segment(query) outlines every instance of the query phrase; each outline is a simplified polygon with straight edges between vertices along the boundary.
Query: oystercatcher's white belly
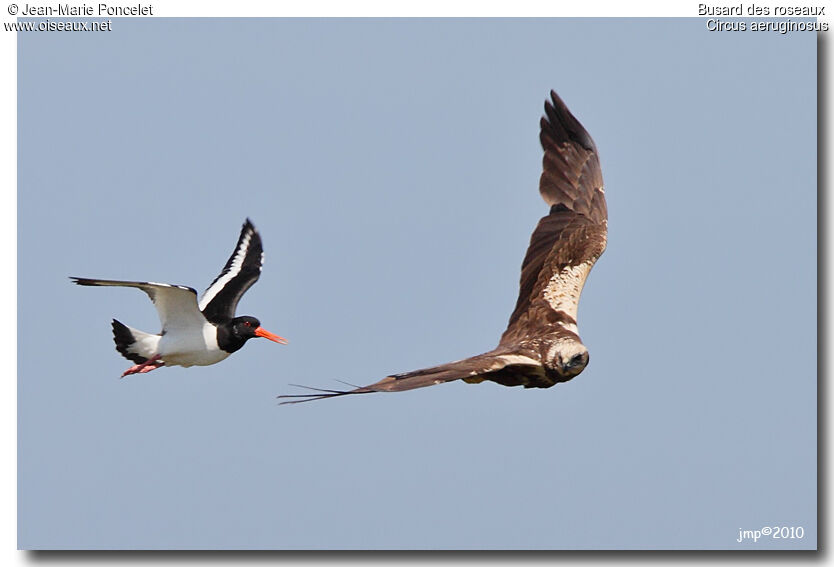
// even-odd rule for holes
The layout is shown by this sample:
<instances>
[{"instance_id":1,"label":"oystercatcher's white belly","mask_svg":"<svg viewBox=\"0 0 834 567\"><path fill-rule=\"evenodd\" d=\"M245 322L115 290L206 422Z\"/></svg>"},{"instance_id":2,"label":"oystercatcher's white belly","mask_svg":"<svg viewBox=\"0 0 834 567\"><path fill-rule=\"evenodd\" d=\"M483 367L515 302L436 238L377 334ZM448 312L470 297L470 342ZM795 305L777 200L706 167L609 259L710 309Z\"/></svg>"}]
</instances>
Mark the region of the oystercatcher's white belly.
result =
<instances>
[{"instance_id":1,"label":"oystercatcher's white belly","mask_svg":"<svg viewBox=\"0 0 834 567\"><path fill-rule=\"evenodd\" d=\"M221 361L231 354L219 348L216 337L216 328L212 325L205 325L202 334L190 332L179 332L172 330L165 333L161 338L159 345L159 353L166 366L181 366L186 367L211 365Z\"/></svg>"},{"instance_id":2,"label":"oystercatcher's white belly","mask_svg":"<svg viewBox=\"0 0 834 567\"><path fill-rule=\"evenodd\" d=\"M215 351L191 351L173 352L166 354L163 353L161 357L166 366L181 366L186 367L195 366L205 366L214 364L223 360L231 354L219 349Z\"/></svg>"}]
</instances>

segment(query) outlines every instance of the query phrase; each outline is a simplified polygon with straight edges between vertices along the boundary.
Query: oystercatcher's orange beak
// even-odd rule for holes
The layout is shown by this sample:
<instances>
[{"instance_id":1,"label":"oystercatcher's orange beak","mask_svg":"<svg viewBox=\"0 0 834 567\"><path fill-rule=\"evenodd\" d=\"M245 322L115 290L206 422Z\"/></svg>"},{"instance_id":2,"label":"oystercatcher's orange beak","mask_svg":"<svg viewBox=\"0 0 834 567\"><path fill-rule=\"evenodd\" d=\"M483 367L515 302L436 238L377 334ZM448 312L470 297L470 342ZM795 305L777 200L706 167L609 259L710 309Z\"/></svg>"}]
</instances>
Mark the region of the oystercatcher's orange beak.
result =
<instances>
[{"instance_id":1,"label":"oystercatcher's orange beak","mask_svg":"<svg viewBox=\"0 0 834 567\"><path fill-rule=\"evenodd\" d=\"M284 338L267 331L261 327L257 327L254 332L255 335L259 337L265 338L280 344L288 344L288 341Z\"/></svg>"}]
</instances>

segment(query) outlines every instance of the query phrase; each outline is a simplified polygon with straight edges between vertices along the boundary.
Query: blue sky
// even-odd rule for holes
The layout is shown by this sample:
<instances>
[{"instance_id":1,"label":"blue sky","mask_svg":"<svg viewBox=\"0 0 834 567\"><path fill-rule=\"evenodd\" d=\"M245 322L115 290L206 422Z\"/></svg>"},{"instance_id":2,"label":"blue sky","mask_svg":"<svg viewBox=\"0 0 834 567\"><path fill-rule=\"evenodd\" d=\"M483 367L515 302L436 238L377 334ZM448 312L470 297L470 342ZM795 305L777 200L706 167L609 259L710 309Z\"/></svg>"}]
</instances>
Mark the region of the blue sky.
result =
<instances>
[{"instance_id":1,"label":"blue sky","mask_svg":"<svg viewBox=\"0 0 834 567\"><path fill-rule=\"evenodd\" d=\"M19 546L23 548L534 549L808 549L816 546L816 39L814 34L709 33L701 20L155 20L117 21L109 34L20 34L18 48ZM291 382L332 388L340 379L363 385L387 375L481 353L495 346L515 302L521 261L535 223L548 211L536 191L541 162L537 125L548 90L555 88L597 141L609 205L609 248L587 280L578 325L592 362L576 380L545 391L456 383L416 391L278 407L275 395L294 392ZM255 340L228 360L209 368L172 368L118 380L129 363L114 352L109 318L149 331L159 329L154 307L136 290L77 288L67 275L162 281L205 289L224 264L247 215L263 234L265 271L238 308L291 341L286 347ZM738 530L802 525L804 539L737 543Z\"/></svg>"}]
</instances>

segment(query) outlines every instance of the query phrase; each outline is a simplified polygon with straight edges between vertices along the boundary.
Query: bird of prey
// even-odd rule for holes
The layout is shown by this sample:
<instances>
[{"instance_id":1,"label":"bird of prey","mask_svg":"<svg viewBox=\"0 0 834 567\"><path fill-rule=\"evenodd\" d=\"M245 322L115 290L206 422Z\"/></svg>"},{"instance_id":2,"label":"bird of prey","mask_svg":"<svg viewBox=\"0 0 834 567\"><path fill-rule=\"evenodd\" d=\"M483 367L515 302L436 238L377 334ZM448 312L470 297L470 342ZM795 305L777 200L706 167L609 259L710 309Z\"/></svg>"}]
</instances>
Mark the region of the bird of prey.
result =
<instances>
[{"instance_id":1,"label":"bird of prey","mask_svg":"<svg viewBox=\"0 0 834 567\"><path fill-rule=\"evenodd\" d=\"M374 384L349 390L309 389L314 393L278 396L293 399L282 403L295 403L353 394L405 391L461 379L469 384L488 380L507 386L523 386L527 388L545 388L570 380L583 371L589 361L589 353L578 335L577 312L580 295L591 268L606 248L607 234L607 209L597 149L591 137L555 92L551 90L552 101L545 102L545 116L540 119L540 139L544 154L539 190L551 210L539 222L533 233L521 270L519 297L498 346L489 352L454 362L386 377Z\"/></svg>"},{"instance_id":2,"label":"bird of prey","mask_svg":"<svg viewBox=\"0 0 834 567\"><path fill-rule=\"evenodd\" d=\"M241 348L250 338L262 337L281 344L287 344L287 340L262 328L258 319L250 316L235 317L235 311L240 298L259 279L263 258L261 237L250 220L246 219L234 251L221 272L203 294L198 303L196 290L190 287L160 283L79 278L71 278L74 283L85 286L113 286L138 288L148 295L156 307L162 326L160 334L152 334L131 328L113 318L112 327L117 351L136 364L125 371L122 377L132 374L149 372L164 365L189 367L194 365L205 366L220 362Z\"/></svg>"}]
</instances>

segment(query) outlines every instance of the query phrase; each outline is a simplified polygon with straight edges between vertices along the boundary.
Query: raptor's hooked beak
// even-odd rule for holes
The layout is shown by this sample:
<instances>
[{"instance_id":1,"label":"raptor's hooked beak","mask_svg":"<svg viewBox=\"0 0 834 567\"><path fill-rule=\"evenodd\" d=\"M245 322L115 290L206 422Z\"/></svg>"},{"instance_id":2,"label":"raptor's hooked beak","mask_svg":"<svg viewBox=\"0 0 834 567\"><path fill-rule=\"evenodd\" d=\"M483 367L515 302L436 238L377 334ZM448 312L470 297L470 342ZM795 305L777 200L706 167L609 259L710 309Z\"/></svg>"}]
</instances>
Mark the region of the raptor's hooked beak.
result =
<instances>
[{"instance_id":1,"label":"raptor's hooked beak","mask_svg":"<svg viewBox=\"0 0 834 567\"><path fill-rule=\"evenodd\" d=\"M280 344L288 344L288 341L284 338L267 331L261 327L257 327L254 332L255 335L259 337L265 338Z\"/></svg>"},{"instance_id":2,"label":"raptor's hooked beak","mask_svg":"<svg viewBox=\"0 0 834 567\"><path fill-rule=\"evenodd\" d=\"M569 379L581 373L587 365L589 358L587 351L576 354L568 360L559 359L559 366L562 374L565 378Z\"/></svg>"}]
</instances>

